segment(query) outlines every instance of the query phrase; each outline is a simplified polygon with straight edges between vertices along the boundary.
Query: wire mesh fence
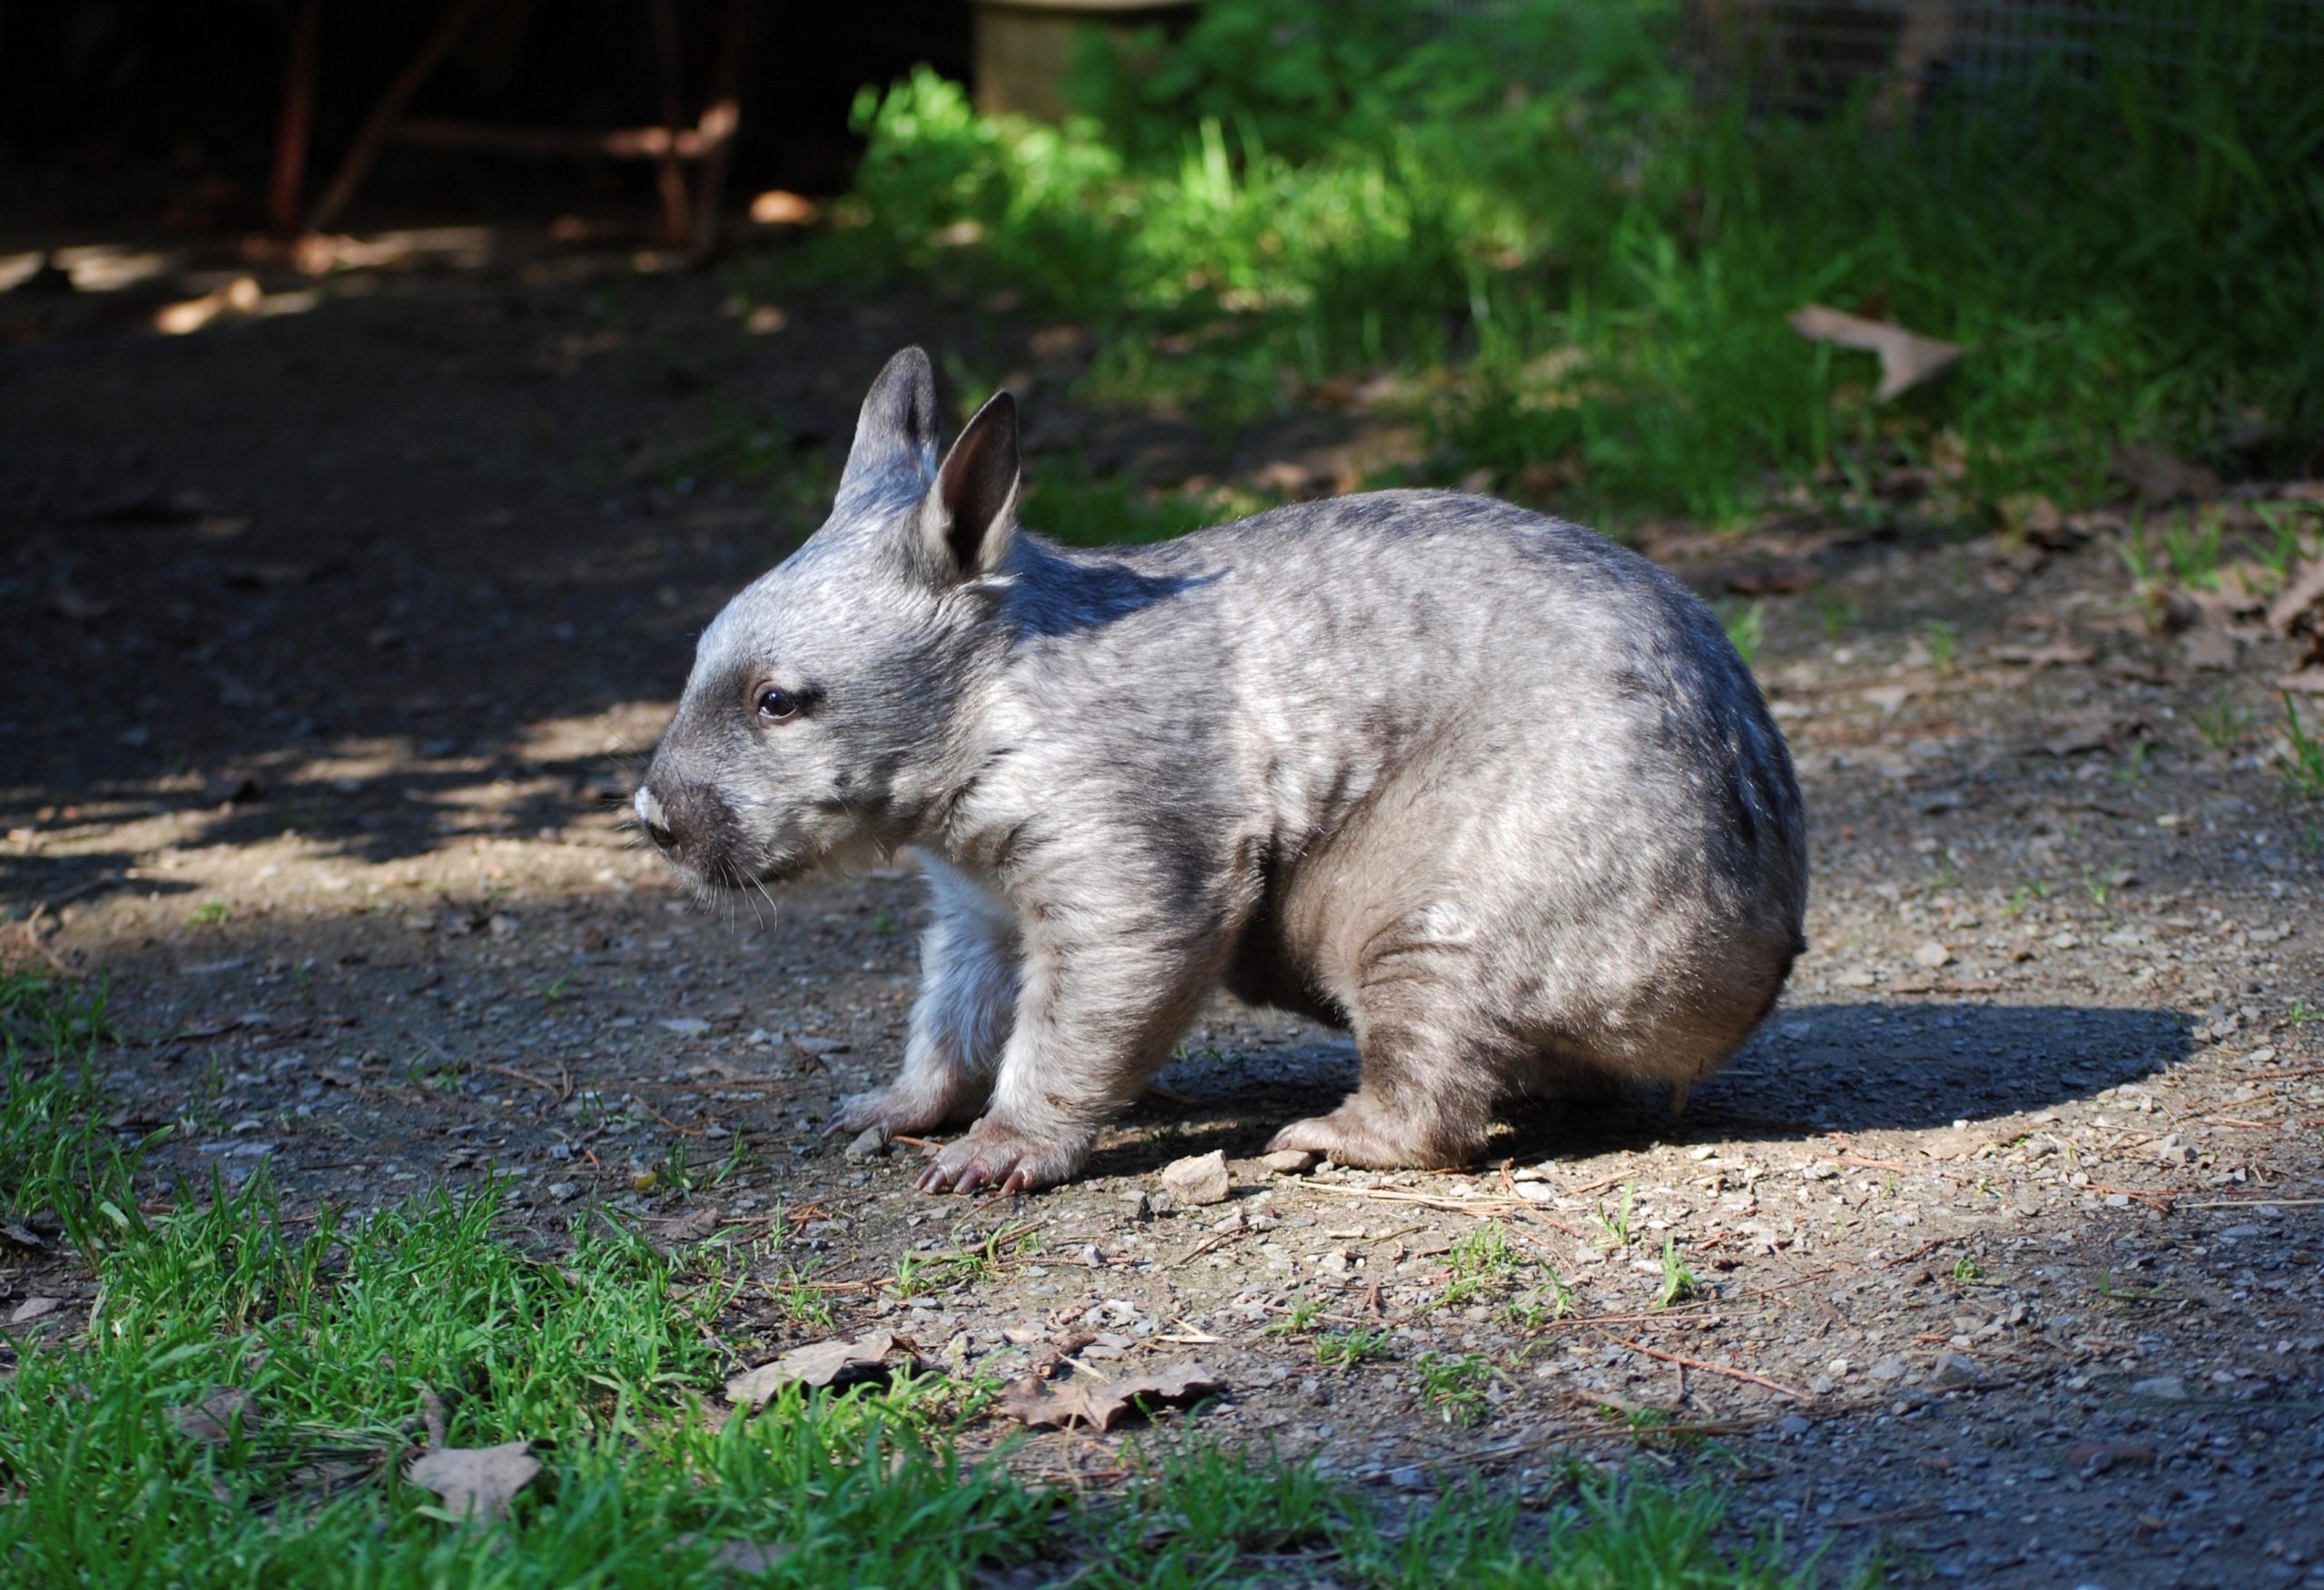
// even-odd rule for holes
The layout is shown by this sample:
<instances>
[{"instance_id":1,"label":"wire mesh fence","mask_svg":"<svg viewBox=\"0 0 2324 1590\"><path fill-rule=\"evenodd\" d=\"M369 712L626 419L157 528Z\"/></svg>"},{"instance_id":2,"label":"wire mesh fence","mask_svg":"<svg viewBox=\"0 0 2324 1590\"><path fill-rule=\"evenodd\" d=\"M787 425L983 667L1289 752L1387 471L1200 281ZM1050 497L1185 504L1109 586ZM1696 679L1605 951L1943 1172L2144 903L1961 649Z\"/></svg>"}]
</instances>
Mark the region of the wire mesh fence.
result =
<instances>
[{"instance_id":1,"label":"wire mesh fence","mask_svg":"<svg viewBox=\"0 0 2324 1590\"><path fill-rule=\"evenodd\" d=\"M1597 4L1637 5L1669 27L1672 44L1709 93L1742 91L1758 106L1819 115L1862 99L1876 121L1918 114L1939 104L2007 104L2063 77L2088 81L2109 70L2134 69L2151 84L2194 75L2261 86L2273 97L2304 94L2311 104L2324 97L2324 0L1590 0ZM1531 8L1571 0L1419 0L1426 13L1449 25L1512 30ZM1534 72L1555 71L1554 62L1524 62Z\"/></svg>"},{"instance_id":2,"label":"wire mesh fence","mask_svg":"<svg viewBox=\"0 0 2324 1590\"><path fill-rule=\"evenodd\" d=\"M1815 114L1863 96L1878 120L1918 112L1944 101L2006 104L2063 79L2089 81L2109 71L2136 71L2146 82L2164 84L2196 74L2270 83L2281 91L2324 94L2324 0L1684 0L1677 43L1709 87L1746 90L1757 104Z\"/></svg>"}]
</instances>

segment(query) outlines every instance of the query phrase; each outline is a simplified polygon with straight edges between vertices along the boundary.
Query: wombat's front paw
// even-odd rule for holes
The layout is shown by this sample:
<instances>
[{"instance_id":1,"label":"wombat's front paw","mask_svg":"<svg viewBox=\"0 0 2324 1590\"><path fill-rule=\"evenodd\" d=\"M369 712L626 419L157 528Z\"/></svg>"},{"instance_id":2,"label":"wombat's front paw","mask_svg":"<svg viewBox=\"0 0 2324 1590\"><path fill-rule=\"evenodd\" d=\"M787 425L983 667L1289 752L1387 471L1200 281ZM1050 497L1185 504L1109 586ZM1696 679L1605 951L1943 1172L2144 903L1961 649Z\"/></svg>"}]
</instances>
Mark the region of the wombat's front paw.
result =
<instances>
[{"instance_id":1,"label":"wombat's front paw","mask_svg":"<svg viewBox=\"0 0 2324 1590\"><path fill-rule=\"evenodd\" d=\"M1468 1162L1477 1145L1448 1141L1456 1134L1396 1117L1359 1092L1329 1115L1301 1120L1282 1129L1269 1142L1268 1152L1293 1150L1322 1154L1339 1164L1372 1169L1438 1168Z\"/></svg>"},{"instance_id":2,"label":"wombat's front paw","mask_svg":"<svg viewBox=\"0 0 2324 1590\"><path fill-rule=\"evenodd\" d=\"M1024 1133L984 1117L967 1134L936 1152L916 1183L922 1191L970 1193L992 1184L1007 1194L1054 1185L1069 1178L1078 1169L1087 1152L1086 1141L1061 1142Z\"/></svg>"},{"instance_id":3,"label":"wombat's front paw","mask_svg":"<svg viewBox=\"0 0 2324 1590\"><path fill-rule=\"evenodd\" d=\"M853 1138L874 1131L882 1143L899 1134L918 1135L940 1124L947 1116L946 1101L899 1086L852 1095L842 1101L823 1131L825 1138L844 1134Z\"/></svg>"}]
</instances>

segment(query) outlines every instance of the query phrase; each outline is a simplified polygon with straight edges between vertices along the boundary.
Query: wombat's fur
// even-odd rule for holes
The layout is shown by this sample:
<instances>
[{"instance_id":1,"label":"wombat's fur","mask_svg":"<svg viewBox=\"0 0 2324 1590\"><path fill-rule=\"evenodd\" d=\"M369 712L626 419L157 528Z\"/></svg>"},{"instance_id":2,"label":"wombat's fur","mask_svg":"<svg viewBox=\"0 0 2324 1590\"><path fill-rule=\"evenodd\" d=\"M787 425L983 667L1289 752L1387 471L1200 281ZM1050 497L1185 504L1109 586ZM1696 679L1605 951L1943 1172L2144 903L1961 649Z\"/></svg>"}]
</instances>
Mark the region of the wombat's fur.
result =
<instances>
[{"instance_id":1,"label":"wombat's fur","mask_svg":"<svg viewBox=\"0 0 2324 1590\"><path fill-rule=\"evenodd\" d=\"M1215 987L1352 1029L1362 1086L1333 1113L1285 1126L1274 1143L1374 1167L1461 1163L1480 1151L1498 1100L1611 1078L1687 1085L1725 1060L1775 1002L1802 941L1807 856L1794 769L1750 674L1701 601L1645 560L1586 530L1476 497L1401 490L1288 507L1160 545L1083 552L1019 531L1016 411L1005 392L980 410L940 464L931 365L916 348L893 359L868 394L831 519L792 557L739 595L704 633L682 703L635 799L639 820L669 859L703 885L738 887L915 846L936 907L901 1075L888 1089L848 1101L832 1129L881 1138L978 1116L921 1176L926 1189L1045 1186L1075 1175L1102 1123L1139 1093Z\"/></svg>"}]
</instances>

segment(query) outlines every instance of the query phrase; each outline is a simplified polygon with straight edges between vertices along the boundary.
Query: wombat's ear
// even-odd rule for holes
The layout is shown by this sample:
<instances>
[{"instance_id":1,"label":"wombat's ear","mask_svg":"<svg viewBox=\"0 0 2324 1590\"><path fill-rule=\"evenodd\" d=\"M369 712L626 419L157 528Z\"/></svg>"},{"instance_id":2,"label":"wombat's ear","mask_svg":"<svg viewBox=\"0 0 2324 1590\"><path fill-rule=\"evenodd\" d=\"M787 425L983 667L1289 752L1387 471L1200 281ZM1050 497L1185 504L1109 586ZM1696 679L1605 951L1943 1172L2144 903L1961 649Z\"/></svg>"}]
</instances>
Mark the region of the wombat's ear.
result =
<instances>
[{"instance_id":1,"label":"wombat's ear","mask_svg":"<svg viewBox=\"0 0 2324 1590\"><path fill-rule=\"evenodd\" d=\"M921 520L923 551L938 578L947 580L988 573L998 567L1015 534L1020 475L1018 424L1014 398L1006 390L994 395L969 422L946 456L921 509Z\"/></svg>"},{"instance_id":2,"label":"wombat's ear","mask_svg":"<svg viewBox=\"0 0 2324 1590\"><path fill-rule=\"evenodd\" d=\"M837 495L841 503L867 491L914 496L924 490L935 473L939 420L932 368L925 351L911 345L893 356L872 384L861 409L853 443Z\"/></svg>"}]
</instances>

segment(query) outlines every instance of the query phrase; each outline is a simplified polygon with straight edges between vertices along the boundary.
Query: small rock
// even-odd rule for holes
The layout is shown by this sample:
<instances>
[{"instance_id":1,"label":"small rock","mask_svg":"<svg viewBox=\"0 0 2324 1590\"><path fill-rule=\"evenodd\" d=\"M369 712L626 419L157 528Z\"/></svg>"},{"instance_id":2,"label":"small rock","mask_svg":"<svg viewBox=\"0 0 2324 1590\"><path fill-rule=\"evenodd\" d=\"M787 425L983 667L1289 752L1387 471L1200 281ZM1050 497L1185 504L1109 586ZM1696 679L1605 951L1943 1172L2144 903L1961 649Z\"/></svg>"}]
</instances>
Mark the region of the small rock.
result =
<instances>
[{"instance_id":1,"label":"small rock","mask_svg":"<svg viewBox=\"0 0 2324 1590\"><path fill-rule=\"evenodd\" d=\"M1149 1219L1154 1212L1153 1202L1147 1192L1141 1189L1131 1189L1122 1192L1121 1196L1128 1208L1128 1217L1133 1220L1144 1220Z\"/></svg>"},{"instance_id":2,"label":"small rock","mask_svg":"<svg viewBox=\"0 0 2324 1590\"><path fill-rule=\"evenodd\" d=\"M1881 1358L1868 1372L1874 1379L1889 1382L1902 1380L1908 1372L1908 1368L1903 1359L1894 1357Z\"/></svg>"},{"instance_id":3,"label":"small rock","mask_svg":"<svg viewBox=\"0 0 2324 1590\"><path fill-rule=\"evenodd\" d=\"M1778 1433L1787 1437L1797 1437L1809 1432L1813 1427L1812 1421L1803 1416L1790 1415L1777 1420L1775 1427Z\"/></svg>"},{"instance_id":4,"label":"small rock","mask_svg":"<svg viewBox=\"0 0 2324 1590\"><path fill-rule=\"evenodd\" d=\"M700 1018L686 1017L663 1020L660 1023L665 1030L682 1037L699 1037L710 1032L710 1022Z\"/></svg>"},{"instance_id":5,"label":"small rock","mask_svg":"<svg viewBox=\"0 0 2324 1590\"><path fill-rule=\"evenodd\" d=\"M1280 1150L1264 1155L1260 1162L1274 1174L1290 1176L1304 1175L1315 1168L1319 1157L1311 1151L1296 1150Z\"/></svg>"},{"instance_id":6,"label":"small rock","mask_svg":"<svg viewBox=\"0 0 2324 1590\"><path fill-rule=\"evenodd\" d=\"M2152 1144L2150 1152L2158 1162L2173 1166L2195 1163L2200 1158L2200 1150L2178 1133L2170 1133Z\"/></svg>"},{"instance_id":7,"label":"small rock","mask_svg":"<svg viewBox=\"0 0 2324 1590\"><path fill-rule=\"evenodd\" d=\"M1973 1358L1957 1352L1944 1352L1936 1356L1930 1383L1938 1388L1960 1388L1978 1384L1984 1378L1981 1368Z\"/></svg>"},{"instance_id":8,"label":"small rock","mask_svg":"<svg viewBox=\"0 0 2324 1590\"><path fill-rule=\"evenodd\" d=\"M1229 1194L1230 1184L1223 1151L1214 1151L1206 1154L1184 1158L1165 1168L1160 1176L1166 1190L1177 1200L1187 1205L1207 1205L1224 1201Z\"/></svg>"},{"instance_id":9,"label":"small rock","mask_svg":"<svg viewBox=\"0 0 2324 1590\"><path fill-rule=\"evenodd\" d=\"M1550 1203L1555 1201L1557 1195L1553 1188L1548 1183L1535 1180L1515 1182L1515 1189L1520 1198L1529 1202L1541 1203Z\"/></svg>"},{"instance_id":10,"label":"small rock","mask_svg":"<svg viewBox=\"0 0 2324 1590\"><path fill-rule=\"evenodd\" d=\"M860 1162L888 1154L891 1146L889 1137L878 1127L867 1127L851 1141L843 1151L844 1158L851 1162Z\"/></svg>"},{"instance_id":11,"label":"small rock","mask_svg":"<svg viewBox=\"0 0 2324 1590\"><path fill-rule=\"evenodd\" d=\"M2070 1447L2065 1454L2069 1462L2087 1474L2102 1473L2118 1465L2145 1467L2156 1463L2156 1454L2152 1447L2132 1442L2093 1442Z\"/></svg>"},{"instance_id":12,"label":"small rock","mask_svg":"<svg viewBox=\"0 0 2324 1590\"><path fill-rule=\"evenodd\" d=\"M1399 1489L1415 1491L1426 1488L1427 1482L1423 1470L1414 1467L1400 1467L1390 1471L1387 1476L1390 1484Z\"/></svg>"},{"instance_id":13,"label":"small rock","mask_svg":"<svg viewBox=\"0 0 2324 1590\"><path fill-rule=\"evenodd\" d=\"M1952 959L1952 953L1944 943L1935 941L1927 941L1913 951L1912 961L1922 968L1934 971L1947 964Z\"/></svg>"},{"instance_id":14,"label":"small rock","mask_svg":"<svg viewBox=\"0 0 2324 1590\"><path fill-rule=\"evenodd\" d=\"M1811 1163L1803 1168L1801 1174L1807 1180L1813 1181L1822 1181L1835 1180L1840 1175L1840 1168L1835 1164L1818 1161Z\"/></svg>"},{"instance_id":15,"label":"small rock","mask_svg":"<svg viewBox=\"0 0 2324 1590\"><path fill-rule=\"evenodd\" d=\"M1839 974L1833 980L1836 985L1846 988L1867 988L1873 986L1875 979L1871 972L1862 969L1854 969Z\"/></svg>"},{"instance_id":16,"label":"small rock","mask_svg":"<svg viewBox=\"0 0 2324 1590\"><path fill-rule=\"evenodd\" d=\"M45 1296L34 1296L28 1298L12 1312L8 1322L13 1325L26 1324L43 1318L62 1307L62 1299Z\"/></svg>"},{"instance_id":17,"label":"small rock","mask_svg":"<svg viewBox=\"0 0 2324 1590\"><path fill-rule=\"evenodd\" d=\"M2149 1378L2133 1382L2130 1388L2132 1396L2158 1400L2171 1401L2188 1401L2189 1394L2183 1380L2179 1377L2167 1375Z\"/></svg>"}]
</instances>

